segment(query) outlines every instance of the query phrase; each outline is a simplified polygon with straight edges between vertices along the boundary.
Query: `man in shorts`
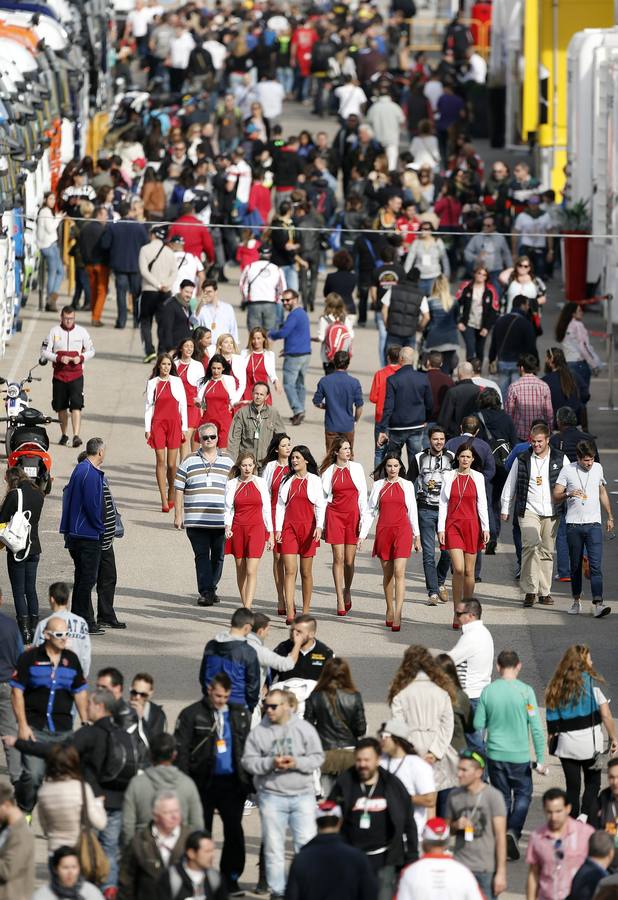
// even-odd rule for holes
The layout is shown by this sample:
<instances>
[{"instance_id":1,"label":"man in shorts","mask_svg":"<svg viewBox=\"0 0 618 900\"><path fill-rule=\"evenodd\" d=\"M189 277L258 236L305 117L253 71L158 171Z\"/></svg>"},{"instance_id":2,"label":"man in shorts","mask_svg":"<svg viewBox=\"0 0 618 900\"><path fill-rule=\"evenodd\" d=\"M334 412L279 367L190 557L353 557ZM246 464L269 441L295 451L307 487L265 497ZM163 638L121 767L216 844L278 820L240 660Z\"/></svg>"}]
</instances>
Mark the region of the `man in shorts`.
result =
<instances>
[{"instance_id":1,"label":"man in shorts","mask_svg":"<svg viewBox=\"0 0 618 900\"><path fill-rule=\"evenodd\" d=\"M68 415L70 410L73 435L72 447L78 447L83 443L80 436L81 414L84 403L83 387L84 383L83 372L83 363L95 356L95 350L90 336L85 328L76 324L75 310L70 306L64 306L61 311L60 323L52 328L43 346L42 356L53 363L52 392L52 408L58 415L61 427L60 445L67 445L69 441L68 432Z\"/></svg>"}]
</instances>

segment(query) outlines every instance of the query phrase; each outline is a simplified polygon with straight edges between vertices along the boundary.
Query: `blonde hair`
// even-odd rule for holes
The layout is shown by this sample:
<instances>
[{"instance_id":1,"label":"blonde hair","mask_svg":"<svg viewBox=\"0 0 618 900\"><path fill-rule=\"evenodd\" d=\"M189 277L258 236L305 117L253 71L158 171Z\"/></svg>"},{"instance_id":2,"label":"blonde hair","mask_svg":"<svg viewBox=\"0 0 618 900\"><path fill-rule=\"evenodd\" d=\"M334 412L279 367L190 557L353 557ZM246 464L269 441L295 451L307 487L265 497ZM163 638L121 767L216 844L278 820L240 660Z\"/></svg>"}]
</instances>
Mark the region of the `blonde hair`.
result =
<instances>
[{"instance_id":1,"label":"blonde hair","mask_svg":"<svg viewBox=\"0 0 618 900\"><path fill-rule=\"evenodd\" d=\"M229 333L225 333L220 335L216 342L216 347L215 352L221 355L222 351L221 349L223 341L229 338L232 340L234 351L233 349L234 354L239 355L239 348L233 336Z\"/></svg>"},{"instance_id":2,"label":"blonde hair","mask_svg":"<svg viewBox=\"0 0 618 900\"><path fill-rule=\"evenodd\" d=\"M440 274L435 280L432 286L431 292L431 296L439 300L445 312L450 311L453 303L453 298L450 289L449 280L444 274Z\"/></svg>"},{"instance_id":3,"label":"blonde hair","mask_svg":"<svg viewBox=\"0 0 618 900\"><path fill-rule=\"evenodd\" d=\"M333 315L337 320L345 321L346 315L345 305L342 297L337 292L330 292L325 298L324 316Z\"/></svg>"}]
</instances>

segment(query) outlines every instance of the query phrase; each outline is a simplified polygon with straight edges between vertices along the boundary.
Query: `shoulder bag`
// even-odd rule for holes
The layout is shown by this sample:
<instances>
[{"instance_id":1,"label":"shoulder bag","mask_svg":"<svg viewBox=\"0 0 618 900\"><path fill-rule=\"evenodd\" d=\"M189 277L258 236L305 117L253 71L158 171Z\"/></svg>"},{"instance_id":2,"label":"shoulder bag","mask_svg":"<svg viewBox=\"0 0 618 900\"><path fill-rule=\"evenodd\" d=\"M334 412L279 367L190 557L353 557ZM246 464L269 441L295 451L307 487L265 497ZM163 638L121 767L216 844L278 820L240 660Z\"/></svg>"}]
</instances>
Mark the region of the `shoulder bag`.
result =
<instances>
[{"instance_id":1,"label":"shoulder bag","mask_svg":"<svg viewBox=\"0 0 618 900\"><path fill-rule=\"evenodd\" d=\"M603 741L601 748L597 749L595 732L594 709L594 686L592 678L590 682L591 698L591 710L590 714L591 718L591 724L593 744L593 753L592 762L589 767L589 771L596 771L601 772L605 770L606 760L605 758L608 754L608 752L603 750Z\"/></svg>"},{"instance_id":2,"label":"shoulder bag","mask_svg":"<svg viewBox=\"0 0 618 900\"><path fill-rule=\"evenodd\" d=\"M18 502L18 507L8 523L0 532L0 543L4 544L14 555L16 562L21 562L25 560L29 554L31 545L31 526L30 522L31 514L30 510L23 511L23 494L21 488L17 488Z\"/></svg>"},{"instance_id":3,"label":"shoulder bag","mask_svg":"<svg viewBox=\"0 0 618 900\"><path fill-rule=\"evenodd\" d=\"M482 414L479 410L476 414L484 427L492 454L497 468L504 468L509 455L512 449L510 442L504 438L495 437L491 431Z\"/></svg>"},{"instance_id":4,"label":"shoulder bag","mask_svg":"<svg viewBox=\"0 0 618 900\"><path fill-rule=\"evenodd\" d=\"M77 854L80 862L81 872L85 879L96 884L103 884L109 875L110 863L92 827L88 815L85 782L81 780L82 804L80 820L81 828L77 846Z\"/></svg>"}]
</instances>

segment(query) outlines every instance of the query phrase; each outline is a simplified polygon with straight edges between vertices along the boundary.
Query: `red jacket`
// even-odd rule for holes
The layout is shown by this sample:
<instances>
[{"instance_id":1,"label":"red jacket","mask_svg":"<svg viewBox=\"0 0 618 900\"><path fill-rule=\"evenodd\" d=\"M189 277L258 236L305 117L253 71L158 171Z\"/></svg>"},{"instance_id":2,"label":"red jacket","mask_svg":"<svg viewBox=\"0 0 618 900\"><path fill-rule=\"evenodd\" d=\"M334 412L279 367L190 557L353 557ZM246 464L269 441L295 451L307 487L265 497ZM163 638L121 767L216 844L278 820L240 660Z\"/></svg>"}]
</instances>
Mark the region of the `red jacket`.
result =
<instances>
[{"instance_id":1,"label":"red jacket","mask_svg":"<svg viewBox=\"0 0 618 900\"><path fill-rule=\"evenodd\" d=\"M390 364L377 371L374 375L370 391L369 400L376 405L375 416L375 421L378 425L381 421L386 395L386 382L389 376L400 369L400 364Z\"/></svg>"},{"instance_id":2,"label":"red jacket","mask_svg":"<svg viewBox=\"0 0 618 900\"><path fill-rule=\"evenodd\" d=\"M248 204L248 211L251 212L255 210L261 215L263 225L267 223L272 207L272 199L271 190L258 182L254 182L251 187Z\"/></svg>"},{"instance_id":3,"label":"red jacket","mask_svg":"<svg viewBox=\"0 0 618 900\"><path fill-rule=\"evenodd\" d=\"M204 252L209 263L213 263L215 259L214 245L208 227L202 224L200 220L194 215L189 214L180 217L173 225L169 232L168 240L177 235L181 236L184 240L184 247L185 251L201 259Z\"/></svg>"}]
</instances>

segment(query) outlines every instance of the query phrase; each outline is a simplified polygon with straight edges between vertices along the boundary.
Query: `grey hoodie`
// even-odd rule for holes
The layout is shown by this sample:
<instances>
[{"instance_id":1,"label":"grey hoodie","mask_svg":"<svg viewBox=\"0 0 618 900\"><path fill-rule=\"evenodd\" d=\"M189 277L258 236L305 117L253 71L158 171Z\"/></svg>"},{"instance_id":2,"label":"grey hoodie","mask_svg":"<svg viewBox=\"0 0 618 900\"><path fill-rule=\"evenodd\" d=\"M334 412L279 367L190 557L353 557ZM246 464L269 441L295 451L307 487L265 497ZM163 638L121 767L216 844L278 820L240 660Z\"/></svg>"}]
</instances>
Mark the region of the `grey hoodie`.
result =
<instances>
[{"instance_id":1,"label":"grey hoodie","mask_svg":"<svg viewBox=\"0 0 618 900\"><path fill-rule=\"evenodd\" d=\"M257 634L250 632L247 636L247 641L256 651L260 668L260 693L264 686L269 669L273 669L278 672L286 672L290 671L294 668L295 664L294 660L289 656L282 656L265 647L263 643Z\"/></svg>"},{"instance_id":2,"label":"grey hoodie","mask_svg":"<svg viewBox=\"0 0 618 900\"><path fill-rule=\"evenodd\" d=\"M204 826L202 806L197 788L193 780L173 765L158 765L147 768L132 778L125 792L122 811L122 841L124 846L130 842L137 830L148 825L152 818L152 805L155 798L161 791L173 791L178 796L182 814L182 822L193 830L202 830Z\"/></svg>"},{"instance_id":3,"label":"grey hoodie","mask_svg":"<svg viewBox=\"0 0 618 900\"><path fill-rule=\"evenodd\" d=\"M316 730L312 725L293 714L289 721L283 725L271 724L267 717L249 733L245 746L242 761L243 766L249 774L254 775L254 782L258 791L266 791L286 796L313 793L314 789L313 771L322 765L324 758L321 742ZM274 756L293 756L297 766L291 770L274 770Z\"/></svg>"}]
</instances>

